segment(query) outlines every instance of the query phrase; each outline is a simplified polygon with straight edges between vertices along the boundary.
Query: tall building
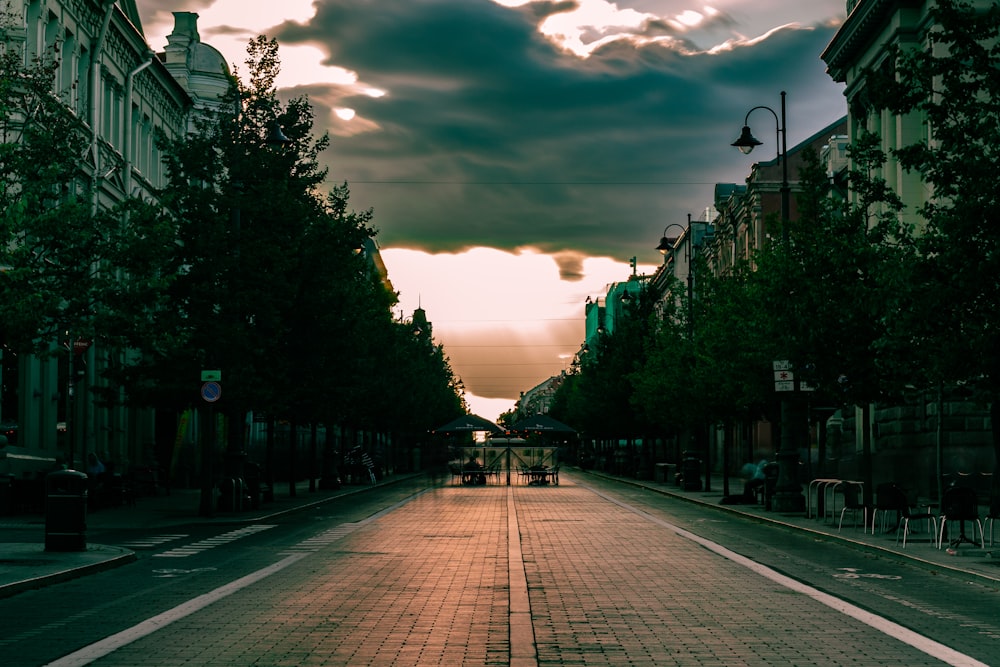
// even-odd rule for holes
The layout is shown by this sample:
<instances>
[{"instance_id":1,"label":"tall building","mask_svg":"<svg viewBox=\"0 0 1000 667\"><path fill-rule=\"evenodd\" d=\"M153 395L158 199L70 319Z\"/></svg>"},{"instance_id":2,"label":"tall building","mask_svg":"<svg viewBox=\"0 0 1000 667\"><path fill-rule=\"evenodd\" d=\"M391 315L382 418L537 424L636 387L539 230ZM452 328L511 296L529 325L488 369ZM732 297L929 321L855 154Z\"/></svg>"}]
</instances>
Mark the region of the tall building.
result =
<instances>
[{"instance_id":1,"label":"tall building","mask_svg":"<svg viewBox=\"0 0 1000 667\"><path fill-rule=\"evenodd\" d=\"M922 112L900 115L874 106L869 101L872 73L894 65L891 60L895 47L902 51L931 48L927 34L936 27L930 11L937 3L933 0L849 0L847 18L821 56L833 80L846 84L845 93L848 108L847 139L853 144L866 130L880 137L880 147L887 159L879 174L904 204L901 220L919 230L923 224L918 212L933 196L933 192L916 171L906 171L893 153L894 148L933 143L933 129ZM846 412L833 426L843 426L849 447L861 451L864 430L872 434L876 474L928 491L935 491L937 473L952 470L962 472L991 470L993 466L988 413L966 397L944 402L939 395L914 396L906 405L872 405L866 425L861 408ZM938 471L940 453L934 454L935 447L947 446L950 458L944 471ZM996 5L995 0L971 0L971 6L985 10Z\"/></svg>"},{"instance_id":2,"label":"tall building","mask_svg":"<svg viewBox=\"0 0 1000 667\"><path fill-rule=\"evenodd\" d=\"M91 140L79 166L81 181L86 183L93 210L109 207L131 196L151 200L165 178L161 156L153 139L158 130L173 139L188 132L198 114L217 108L230 80L227 64L219 52L199 39L196 13L175 12L175 26L164 51L157 55L147 44L134 0L27 0L12 3L9 23L1 28L4 47L22 50L25 66L36 61L57 63L52 91L84 124ZM54 356L9 356L3 360L3 420L11 426L22 460L52 461L74 451L72 466L79 467L88 452L106 453L115 460L148 464L152 456L154 427L152 411L94 402L91 390L100 382L100 371L124 351L101 349L67 331L66 340L52 341ZM12 457L0 456L0 472L19 473ZM72 438L72 448L60 440Z\"/></svg>"}]
</instances>

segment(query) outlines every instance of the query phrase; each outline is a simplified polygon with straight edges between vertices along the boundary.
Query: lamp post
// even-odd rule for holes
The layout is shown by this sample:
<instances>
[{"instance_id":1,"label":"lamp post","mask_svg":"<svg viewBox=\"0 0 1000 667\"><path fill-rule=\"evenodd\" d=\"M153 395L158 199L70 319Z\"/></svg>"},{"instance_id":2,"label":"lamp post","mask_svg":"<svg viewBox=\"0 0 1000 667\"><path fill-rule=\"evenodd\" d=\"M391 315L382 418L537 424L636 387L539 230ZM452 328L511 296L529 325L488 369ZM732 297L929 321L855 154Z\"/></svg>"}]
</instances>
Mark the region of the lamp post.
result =
<instances>
[{"instance_id":1,"label":"lamp post","mask_svg":"<svg viewBox=\"0 0 1000 667\"><path fill-rule=\"evenodd\" d=\"M687 289L688 329L689 341L693 339L693 285L694 273L691 248L693 244L691 225L691 216L689 213L686 227L676 223L669 224L664 230L663 235L657 248L665 257L668 252L672 254L676 250L675 246L680 237L667 236L669 230L675 227L682 230L681 235L688 238L685 247L685 260L687 264L687 274L686 281Z\"/></svg>"},{"instance_id":2,"label":"lamp post","mask_svg":"<svg viewBox=\"0 0 1000 667\"><path fill-rule=\"evenodd\" d=\"M787 397L781 399L780 418L780 434L779 449L776 455L779 470L772 507L775 512L796 512L804 510L805 500L797 478L798 456L793 429L793 401ZM739 138L731 144L744 154L748 154L756 147L763 143L753 136L748 124L750 115L757 110L765 110L774 115L776 126L777 159L782 167L782 179L780 189L780 203L781 237L783 248L787 251L790 246L789 232L790 196L788 173L786 110L786 91L780 91L780 115L768 106L755 106L747 112L742 130Z\"/></svg>"},{"instance_id":3,"label":"lamp post","mask_svg":"<svg viewBox=\"0 0 1000 667\"><path fill-rule=\"evenodd\" d=\"M694 255L693 251L694 243L691 215L688 214L686 227L676 223L669 224L664 230L663 235L657 248L665 257L669 251L672 255L676 250L676 244L682 236L686 238L685 249L685 259L687 266L686 286L687 290L687 317L688 339L689 344L693 346L694 338L694 331L693 324L694 320L693 307L694 285ZM705 491L711 491L711 464L710 449L706 441L705 448L701 448L701 425L695 431L695 448L699 451L704 450L705 476ZM690 456L684 456L684 460L689 462L688 472L697 472L696 458ZM668 236L668 231L675 227L681 230L681 236ZM685 490L700 490L700 484L691 486L686 480L684 486Z\"/></svg>"}]
</instances>

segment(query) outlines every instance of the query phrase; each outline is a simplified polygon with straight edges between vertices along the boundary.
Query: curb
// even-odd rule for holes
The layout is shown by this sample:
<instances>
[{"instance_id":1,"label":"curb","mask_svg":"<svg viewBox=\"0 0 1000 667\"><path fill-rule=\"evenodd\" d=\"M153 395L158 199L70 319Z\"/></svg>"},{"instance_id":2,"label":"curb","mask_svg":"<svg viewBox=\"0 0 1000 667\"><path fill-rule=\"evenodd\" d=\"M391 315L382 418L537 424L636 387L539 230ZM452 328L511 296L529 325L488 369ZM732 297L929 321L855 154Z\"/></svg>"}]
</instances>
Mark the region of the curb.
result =
<instances>
[{"instance_id":1,"label":"curb","mask_svg":"<svg viewBox=\"0 0 1000 667\"><path fill-rule=\"evenodd\" d=\"M138 556L132 551L118 547L102 545L88 545L88 551L105 551L118 554L107 558L102 558L91 563L70 567L46 574L0 586L0 598L7 598L28 590L38 589L86 575L108 570L136 561Z\"/></svg>"},{"instance_id":2,"label":"curb","mask_svg":"<svg viewBox=\"0 0 1000 667\"><path fill-rule=\"evenodd\" d=\"M994 576L924 559L888 548L870 544L839 535L812 529L775 518L740 511L734 506L711 503L694 497L674 492L666 488L660 488L633 480L606 475L600 472L577 470L577 472L643 489L648 491L733 515L743 519L774 526L789 531L807 534L814 538L842 544L876 556L914 565L955 578L967 579L971 577L994 587L1000 584L1000 575Z\"/></svg>"}]
</instances>

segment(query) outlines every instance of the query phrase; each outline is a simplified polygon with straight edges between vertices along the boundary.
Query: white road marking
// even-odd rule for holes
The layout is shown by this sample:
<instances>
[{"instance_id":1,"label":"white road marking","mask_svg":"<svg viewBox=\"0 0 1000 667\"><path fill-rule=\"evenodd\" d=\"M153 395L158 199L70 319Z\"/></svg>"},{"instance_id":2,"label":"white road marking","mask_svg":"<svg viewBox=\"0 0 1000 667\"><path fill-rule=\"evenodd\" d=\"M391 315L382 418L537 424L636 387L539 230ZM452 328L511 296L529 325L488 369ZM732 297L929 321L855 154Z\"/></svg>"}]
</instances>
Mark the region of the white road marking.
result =
<instances>
[{"instance_id":1,"label":"white road marking","mask_svg":"<svg viewBox=\"0 0 1000 667\"><path fill-rule=\"evenodd\" d=\"M152 633L180 619L199 611L215 602L235 593L282 570L309 555L303 553L288 556L276 563L201 595L128 629L115 634L48 664L48 667L75 667L85 665L107 655L120 648Z\"/></svg>"},{"instance_id":2,"label":"white road marking","mask_svg":"<svg viewBox=\"0 0 1000 667\"><path fill-rule=\"evenodd\" d=\"M882 617L788 577L722 546L607 495L591 487L586 487L597 495L615 504L702 546L784 587L807 596L888 636L896 639L926 654L954 667L985 667L989 666L953 649Z\"/></svg>"},{"instance_id":3,"label":"white road marking","mask_svg":"<svg viewBox=\"0 0 1000 667\"><path fill-rule=\"evenodd\" d=\"M89 664L176 621L194 613L280 571L313 553L317 549L307 549L286 556L280 561L213 590L129 628L50 663L44 667L77 667ZM356 523L342 524L315 537L321 537L345 529L341 537L401 507L426 492L426 489L396 503ZM235 531L227 535L239 533L234 539L275 526L271 525L257 525Z\"/></svg>"},{"instance_id":4,"label":"white road marking","mask_svg":"<svg viewBox=\"0 0 1000 667\"><path fill-rule=\"evenodd\" d=\"M174 558L191 556L211 548L232 542L238 539L275 527L274 525L262 524L256 524L228 532L221 535L209 538L181 547L177 547L161 553L153 554L153 558Z\"/></svg>"},{"instance_id":5,"label":"white road marking","mask_svg":"<svg viewBox=\"0 0 1000 667\"><path fill-rule=\"evenodd\" d=\"M122 543L120 546L132 549L133 548L146 549L153 548L168 542L188 537L190 535L184 534L167 534L163 535L153 536L147 538L134 540Z\"/></svg>"}]
</instances>

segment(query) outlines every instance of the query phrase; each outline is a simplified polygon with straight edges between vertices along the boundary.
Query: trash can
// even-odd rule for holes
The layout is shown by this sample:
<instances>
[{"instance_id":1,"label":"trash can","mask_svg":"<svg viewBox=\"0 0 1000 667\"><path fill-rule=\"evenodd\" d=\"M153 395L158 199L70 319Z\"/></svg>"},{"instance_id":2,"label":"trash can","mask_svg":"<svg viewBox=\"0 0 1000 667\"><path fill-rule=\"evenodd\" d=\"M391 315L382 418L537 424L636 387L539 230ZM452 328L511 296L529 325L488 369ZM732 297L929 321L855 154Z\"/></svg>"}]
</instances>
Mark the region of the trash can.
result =
<instances>
[{"instance_id":1,"label":"trash can","mask_svg":"<svg viewBox=\"0 0 1000 667\"><path fill-rule=\"evenodd\" d=\"M656 463L654 466L654 478L657 483L666 483L668 480L668 464L664 463Z\"/></svg>"},{"instance_id":2,"label":"trash can","mask_svg":"<svg viewBox=\"0 0 1000 667\"><path fill-rule=\"evenodd\" d=\"M223 478L219 483L219 492L218 509L221 511L238 511L242 509L242 501L241 497L242 489L242 480L238 478Z\"/></svg>"},{"instance_id":3,"label":"trash can","mask_svg":"<svg viewBox=\"0 0 1000 667\"><path fill-rule=\"evenodd\" d=\"M701 460L694 455L694 452L687 451L683 453L684 458L681 463L683 489L686 491L700 491L702 488L702 482L700 476L701 464Z\"/></svg>"},{"instance_id":4,"label":"trash can","mask_svg":"<svg viewBox=\"0 0 1000 667\"><path fill-rule=\"evenodd\" d=\"M86 528L88 489L88 476L82 472L71 470L59 470L48 474L45 479L46 496L45 507L45 551L85 551L87 547L86 542Z\"/></svg>"},{"instance_id":5,"label":"trash can","mask_svg":"<svg viewBox=\"0 0 1000 667\"><path fill-rule=\"evenodd\" d=\"M772 502L776 489L779 473L779 465L776 461L765 464L763 470L765 477L765 483L764 502L766 511L772 511Z\"/></svg>"}]
</instances>

